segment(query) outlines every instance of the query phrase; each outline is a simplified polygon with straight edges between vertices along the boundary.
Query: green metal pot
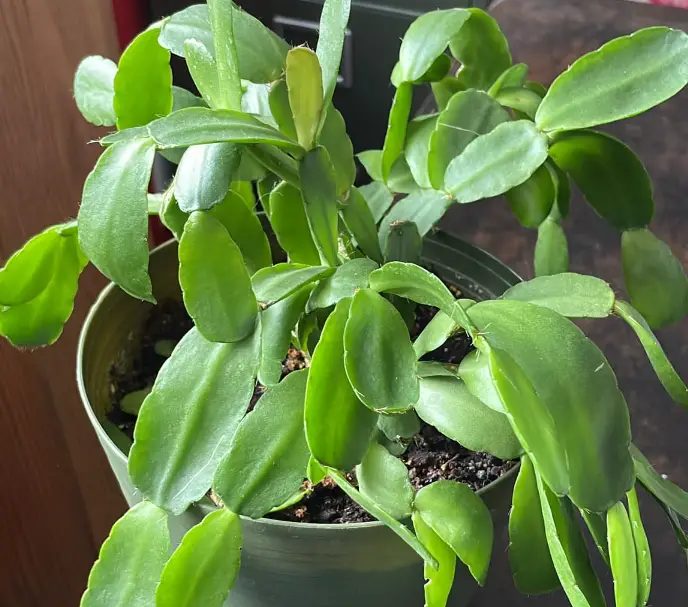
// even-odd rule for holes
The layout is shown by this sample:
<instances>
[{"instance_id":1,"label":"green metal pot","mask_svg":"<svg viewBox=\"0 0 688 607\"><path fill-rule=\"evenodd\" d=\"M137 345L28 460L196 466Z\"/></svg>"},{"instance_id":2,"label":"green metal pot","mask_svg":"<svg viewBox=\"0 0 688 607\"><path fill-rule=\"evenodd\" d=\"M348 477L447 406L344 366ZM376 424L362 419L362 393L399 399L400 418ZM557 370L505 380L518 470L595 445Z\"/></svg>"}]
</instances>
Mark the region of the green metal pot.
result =
<instances>
[{"instance_id":1,"label":"green metal pot","mask_svg":"<svg viewBox=\"0 0 688 607\"><path fill-rule=\"evenodd\" d=\"M240 575L226 605L234 607L286 607L303 603L315 607L421 607L423 603L423 574L421 561L397 536L379 523L336 525L298 524L279 521L243 519L244 548ZM151 306L128 296L113 284L102 292L86 320L79 343L77 377L83 403L128 503L133 505L142 499L128 476L126 457L103 425L110 402L110 368L138 344L138 336ZM484 299L495 297L520 280L517 275L489 254L440 230L425 240L422 263L441 277L461 289L465 297ZM151 254L150 271L157 301L181 296L177 278L177 247L175 241L160 246ZM507 517L515 475L515 469L480 492L492 512L498 529L503 528ZM186 531L203 519L215 507L208 501L197 504L180 516L170 518L173 545L177 544ZM477 587L466 569L459 564L453 592L449 602L450 607L462 607L468 604Z\"/></svg>"}]
</instances>

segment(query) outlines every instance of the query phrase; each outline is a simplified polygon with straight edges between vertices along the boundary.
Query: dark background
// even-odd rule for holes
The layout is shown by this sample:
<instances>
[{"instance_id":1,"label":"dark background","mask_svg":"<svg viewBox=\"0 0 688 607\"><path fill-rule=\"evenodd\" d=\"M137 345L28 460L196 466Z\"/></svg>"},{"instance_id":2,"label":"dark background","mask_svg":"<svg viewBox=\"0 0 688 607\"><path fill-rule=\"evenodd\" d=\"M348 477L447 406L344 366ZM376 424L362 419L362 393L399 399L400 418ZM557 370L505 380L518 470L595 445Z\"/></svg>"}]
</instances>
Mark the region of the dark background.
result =
<instances>
[{"instance_id":1,"label":"dark background","mask_svg":"<svg viewBox=\"0 0 688 607\"><path fill-rule=\"evenodd\" d=\"M0 607L76 606L100 544L125 506L79 401L74 380L76 340L85 313L104 281L93 272L85 273L74 316L58 346L32 353L18 352L0 341ZM81 56L98 53L116 59L118 48L110 0L0 0L0 181L3 197L0 207L0 262L44 226L75 216L83 182L98 153L97 147L84 145L98 134L81 120L71 98L72 75ZM531 77L547 84L581 54L596 48L609 39L649 25L664 24L688 30L688 12L614 0L504 0L493 11L511 42L514 59L531 65ZM619 322L610 320L586 324L585 328L610 358L631 407L635 441L661 471L688 488L688 415L666 396L631 332ZM651 227L688 264L688 90L662 107L616 126L612 131L632 146L646 164L655 183L656 215ZM397 0L409 14L394 17L389 12L352 18L354 65L353 88L338 91L337 104L344 110L358 149L381 146L392 89L379 74L388 74L396 58L399 42L413 9L458 6L447 0ZM452 208L443 224L499 257L526 278L531 277L535 234L519 227L502 200ZM602 276L622 294L618 233L604 225L577 196L566 228L570 239L572 270ZM685 606L688 595L688 568L661 511L649 500L642 500L654 561L653 606ZM564 596L525 598L513 591L504 544L497 546L488 586L476 597L475 606L567 606ZM277 12L317 20L318 3L310 0L246 0L240 3L268 21ZM682 377L688 377L688 320L659 333L663 344ZM171 13L180 3L152 0L152 9ZM134 0L114 0L120 9Z\"/></svg>"},{"instance_id":2,"label":"dark background","mask_svg":"<svg viewBox=\"0 0 688 607\"><path fill-rule=\"evenodd\" d=\"M688 11L612 0L505 0L492 10L510 41L514 60L530 64L532 79L548 84L582 54L597 48L606 41L644 27L661 24L688 30ZM661 472L688 489L688 414L665 394L634 335L619 319L585 322L584 329L609 357L631 410L634 441ZM688 268L688 89L667 103L641 116L623 122L609 129L638 152L654 182L656 213L650 228L670 245L684 266ZM536 233L521 229L502 199L460 207L455 206L444 220L446 226L499 257L525 278L533 277L532 256ZM621 234L600 220L576 193L565 228L569 238L572 271L593 274L610 282L619 294L624 295L619 249ZM653 588L650 605L676 607L688 604L688 569L685 555L678 546L661 510L650 498L640 500L653 558ZM477 596L475 607L498 605L543 607L568 606L565 596L521 597L513 590L504 550L498 552L486 589ZM660 340L681 377L688 378L688 319L659 332ZM612 587L606 576L606 588Z\"/></svg>"}]
</instances>

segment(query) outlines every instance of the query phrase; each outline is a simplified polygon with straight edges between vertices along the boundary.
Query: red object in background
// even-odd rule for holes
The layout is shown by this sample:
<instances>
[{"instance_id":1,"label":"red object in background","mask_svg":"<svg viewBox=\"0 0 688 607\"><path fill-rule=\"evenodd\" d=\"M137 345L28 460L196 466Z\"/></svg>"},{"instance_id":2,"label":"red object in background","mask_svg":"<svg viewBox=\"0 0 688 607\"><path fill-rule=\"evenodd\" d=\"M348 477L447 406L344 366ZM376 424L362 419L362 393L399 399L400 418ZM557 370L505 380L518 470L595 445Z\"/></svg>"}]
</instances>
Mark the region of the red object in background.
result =
<instances>
[{"instance_id":1,"label":"red object in background","mask_svg":"<svg viewBox=\"0 0 688 607\"><path fill-rule=\"evenodd\" d=\"M688 9L688 0L631 0L642 3L647 3L655 5L667 6L671 7L680 8L684 8Z\"/></svg>"},{"instance_id":2,"label":"red object in background","mask_svg":"<svg viewBox=\"0 0 688 607\"><path fill-rule=\"evenodd\" d=\"M670 6L680 8L688 8L688 0L651 0L651 3L657 5Z\"/></svg>"},{"instance_id":3,"label":"red object in background","mask_svg":"<svg viewBox=\"0 0 688 607\"><path fill-rule=\"evenodd\" d=\"M123 50L138 33L146 27L147 23L147 16L146 3L142 0L112 0L116 28L120 45Z\"/></svg>"},{"instance_id":4,"label":"red object in background","mask_svg":"<svg viewBox=\"0 0 688 607\"><path fill-rule=\"evenodd\" d=\"M148 24L149 18L144 0L112 0L114 16L119 43L122 50L130 43L139 32L146 28ZM158 217L151 217L149 221L149 240L151 245L155 246L168 240L171 236L170 232L163 226Z\"/></svg>"}]
</instances>

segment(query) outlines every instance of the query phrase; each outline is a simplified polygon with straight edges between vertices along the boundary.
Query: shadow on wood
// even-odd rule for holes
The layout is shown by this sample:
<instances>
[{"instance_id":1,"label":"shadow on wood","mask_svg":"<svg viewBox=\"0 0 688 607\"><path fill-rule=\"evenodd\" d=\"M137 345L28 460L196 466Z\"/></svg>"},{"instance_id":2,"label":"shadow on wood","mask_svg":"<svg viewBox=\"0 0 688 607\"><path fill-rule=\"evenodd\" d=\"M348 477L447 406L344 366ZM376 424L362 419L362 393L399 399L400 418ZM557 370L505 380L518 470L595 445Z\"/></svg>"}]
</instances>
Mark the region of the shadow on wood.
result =
<instances>
[{"instance_id":1,"label":"shadow on wood","mask_svg":"<svg viewBox=\"0 0 688 607\"><path fill-rule=\"evenodd\" d=\"M113 521L123 512L125 505L79 401L74 380L77 333L88 307L105 282L92 271L84 273L75 313L58 345L36 352L17 352L5 343L0 344L0 487L0 544L4 556L0 588L0 605L19 607L32 605L71 606L78 604L92 562ZM50 225L76 216L83 181L100 151L95 145L85 145L96 137L96 131L85 124L72 101L72 78L79 59L87 54L117 55L110 0L0 0L0 89L3 93L0 111L0 179L3 200L0 206L0 264L31 235Z\"/></svg>"}]
</instances>

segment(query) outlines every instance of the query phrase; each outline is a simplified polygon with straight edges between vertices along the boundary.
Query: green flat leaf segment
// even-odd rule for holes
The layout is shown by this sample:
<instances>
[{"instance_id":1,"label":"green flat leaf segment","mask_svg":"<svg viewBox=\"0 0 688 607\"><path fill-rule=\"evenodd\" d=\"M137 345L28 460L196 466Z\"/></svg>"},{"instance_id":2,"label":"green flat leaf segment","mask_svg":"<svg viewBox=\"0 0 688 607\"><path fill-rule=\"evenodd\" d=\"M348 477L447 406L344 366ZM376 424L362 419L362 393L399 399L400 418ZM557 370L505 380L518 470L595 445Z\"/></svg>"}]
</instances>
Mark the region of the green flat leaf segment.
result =
<instances>
[{"instance_id":1,"label":"green flat leaf segment","mask_svg":"<svg viewBox=\"0 0 688 607\"><path fill-rule=\"evenodd\" d=\"M185 305L199 331L207 340L215 342L239 342L255 331L258 308L256 297L251 286L251 279L245 266L241 252L220 221L206 212L193 212L186 223L179 247L179 280L182 288Z\"/></svg>"},{"instance_id":2,"label":"green flat leaf segment","mask_svg":"<svg viewBox=\"0 0 688 607\"><path fill-rule=\"evenodd\" d=\"M158 374L152 391L143 404L135 427L134 441L129 458L128 471L136 487L153 502L175 514L183 513L190 504L202 498L210 487L217 467L230 445L236 429L246 412L253 394L259 362L260 328L247 340L231 344L208 342L195 327L184 336Z\"/></svg>"},{"instance_id":3,"label":"green flat leaf segment","mask_svg":"<svg viewBox=\"0 0 688 607\"><path fill-rule=\"evenodd\" d=\"M55 267L54 258L60 247L60 226L53 226L33 237L11 256L0 270L0 306L17 306L28 302L38 296L46 287L53 276Z\"/></svg>"},{"instance_id":4,"label":"green flat leaf segment","mask_svg":"<svg viewBox=\"0 0 688 607\"><path fill-rule=\"evenodd\" d=\"M559 167L569 174L596 212L604 219L620 230L643 228L649 224L653 216L654 208L652 185L647 171L640 160L629 147L619 140L609 135L593 131L575 131L559 135L550 147L549 154Z\"/></svg>"},{"instance_id":5,"label":"green flat leaf segment","mask_svg":"<svg viewBox=\"0 0 688 607\"><path fill-rule=\"evenodd\" d=\"M158 43L160 28L153 27L139 34L125 50L120 59L117 72L114 78L114 95L113 104L119 130L145 125L155 119L170 113L173 104L172 89L172 71L170 65L170 53Z\"/></svg>"},{"instance_id":6,"label":"green flat leaf segment","mask_svg":"<svg viewBox=\"0 0 688 607\"><path fill-rule=\"evenodd\" d=\"M393 222L390 228L386 243L385 256L385 261L399 261L415 263L420 263L422 247L422 239L417 225L411 221L405 220Z\"/></svg>"},{"instance_id":7,"label":"green flat leaf segment","mask_svg":"<svg viewBox=\"0 0 688 607\"><path fill-rule=\"evenodd\" d=\"M376 223L368 203L361 192L355 186L349 190L349 197L346 206L339 212L347 228L351 233L356 242L356 244L367 257L380 263L383 261L383 256L380 246Z\"/></svg>"},{"instance_id":8,"label":"green flat leaf segment","mask_svg":"<svg viewBox=\"0 0 688 607\"><path fill-rule=\"evenodd\" d=\"M526 64L520 63L507 68L497 79L488 91L488 94L494 98L498 97L502 90L510 88L519 88L523 86L528 76L528 67Z\"/></svg>"},{"instance_id":9,"label":"green flat leaf segment","mask_svg":"<svg viewBox=\"0 0 688 607\"><path fill-rule=\"evenodd\" d=\"M605 318L611 314L615 303L615 295L610 285L600 279L590 276L571 273L564 273L552 276L545 276L521 283L509 289L501 298L508 300L515 300L527 302L550 309L564 316L576 318L584 317L595 318Z\"/></svg>"},{"instance_id":10,"label":"green flat leaf segment","mask_svg":"<svg viewBox=\"0 0 688 607\"><path fill-rule=\"evenodd\" d=\"M406 81L397 88L389 115L387 131L383 147L381 161L381 180L387 183L394 164L403 152L406 139L408 121L410 116L413 98L413 85Z\"/></svg>"},{"instance_id":11,"label":"green flat leaf segment","mask_svg":"<svg viewBox=\"0 0 688 607\"><path fill-rule=\"evenodd\" d=\"M606 513L595 513L584 510L579 510L581 516L585 522L595 545L606 564L609 565L609 553L607 535L607 528Z\"/></svg>"},{"instance_id":12,"label":"green flat leaf segment","mask_svg":"<svg viewBox=\"0 0 688 607\"><path fill-rule=\"evenodd\" d=\"M321 16L317 49L317 56L322 68L323 107L327 108L332 98L337 83L344 44L347 33L347 26L349 19L351 7L351 0L325 0L322 11Z\"/></svg>"},{"instance_id":13,"label":"green flat leaf segment","mask_svg":"<svg viewBox=\"0 0 688 607\"><path fill-rule=\"evenodd\" d=\"M534 119L536 113L542 99L541 95L534 91L524 87L503 87L494 98L503 106L516 110L531 119Z\"/></svg>"},{"instance_id":14,"label":"green flat leaf segment","mask_svg":"<svg viewBox=\"0 0 688 607\"><path fill-rule=\"evenodd\" d=\"M545 163L539 167L525 182L507 192L506 197L515 215L521 224L526 228L537 229L549 216L556 201L556 193L552 175Z\"/></svg>"},{"instance_id":15,"label":"green flat leaf segment","mask_svg":"<svg viewBox=\"0 0 688 607\"><path fill-rule=\"evenodd\" d=\"M354 294L344 335L344 349L346 373L357 397L369 408L377 412L399 413L408 410L419 400L419 384L415 374L416 358L404 320L393 304L371 289L363 289Z\"/></svg>"},{"instance_id":16,"label":"green flat leaf segment","mask_svg":"<svg viewBox=\"0 0 688 607\"><path fill-rule=\"evenodd\" d=\"M565 495L570 489L570 480L564 448L558 439L555 420L536 391L532 383L520 367L507 352L491 347L487 355L494 387L518 438L533 463L548 485L559 494Z\"/></svg>"},{"instance_id":17,"label":"green flat leaf segment","mask_svg":"<svg viewBox=\"0 0 688 607\"><path fill-rule=\"evenodd\" d=\"M552 84L539 109L536 118L538 128L548 131L572 130L604 124L639 114L661 103L681 90L688 82L688 33L664 27L651 27L611 41L599 49L580 58Z\"/></svg>"},{"instance_id":18,"label":"green flat leaf segment","mask_svg":"<svg viewBox=\"0 0 688 607\"><path fill-rule=\"evenodd\" d=\"M234 176L239 167L243 150L241 146L228 143L216 143L212 144L195 145L185 150L175 176L174 194L180 209L186 213L208 210L221 202L227 194Z\"/></svg>"},{"instance_id":19,"label":"green flat leaf segment","mask_svg":"<svg viewBox=\"0 0 688 607\"><path fill-rule=\"evenodd\" d=\"M416 82L430 69L437 57L444 52L452 39L458 34L466 20L470 17L470 13L464 9L449 9L429 12L419 17L412 23L405 35L401 45L399 57L402 81L408 83Z\"/></svg>"},{"instance_id":20,"label":"green flat leaf segment","mask_svg":"<svg viewBox=\"0 0 688 607\"><path fill-rule=\"evenodd\" d=\"M80 602L80 607L142 607L154 604L156 588L170 551L170 541L167 523L167 512L148 502L143 501L135 506L116 522L101 548L98 559L94 565L89 576L87 589Z\"/></svg>"},{"instance_id":21,"label":"green flat leaf segment","mask_svg":"<svg viewBox=\"0 0 688 607\"><path fill-rule=\"evenodd\" d=\"M276 237L281 247L287 254L291 262L310 265L320 265L320 256L311 235L303 201L300 190L286 182L282 182L271 192L269 198L270 222Z\"/></svg>"},{"instance_id":22,"label":"green flat leaf segment","mask_svg":"<svg viewBox=\"0 0 688 607\"><path fill-rule=\"evenodd\" d=\"M418 538L438 562L437 570L424 562L424 575L426 582L424 589L426 607L445 607L452 589L456 570L456 556L454 552L423 520L419 512L414 512L412 518L414 530Z\"/></svg>"},{"instance_id":23,"label":"green flat leaf segment","mask_svg":"<svg viewBox=\"0 0 688 607\"><path fill-rule=\"evenodd\" d=\"M172 233L178 242L183 234L184 227L189 215L180 210L174 195L173 183L163 197L162 205L160 209L159 217L164 226Z\"/></svg>"},{"instance_id":24,"label":"green flat leaf segment","mask_svg":"<svg viewBox=\"0 0 688 607\"><path fill-rule=\"evenodd\" d=\"M436 127L438 120L438 114L423 116L415 118L408 124L406 138L404 154L415 182L422 188L429 189L432 187L428 171L429 167L429 161L428 156L430 141Z\"/></svg>"},{"instance_id":25,"label":"green flat leaf segment","mask_svg":"<svg viewBox=\"0 0 688 607\"><path fill-rule=\"evenodd\" d=\"M495 100L485 93L472 89L457 93L450 99L446 107L440 114L430 140L427 160L429 177L432 187L437 190L444 190L444 182L446 170L452 160L463 152L469 143L481 135L487 134L499 125L509 120L509 114Z\"/></svg>"},{"instance_id":26,"label":"green flat leaf segment","mask_svg":"<svg viewBox=\"0 0 688 607\"><path fill-rule=\"evenodd\" d=\"M109 59L99 56L89 56L82 60L76 70L73 87L75 99L78 109L86 120L97 126L112 126L116 124L116 117L113 104L114 94L114 81L117 70L117 65Z\"/></svg>"},{"instance_id":27,"label":"green flat leaf segment","mask_svg":"<svg viewBox=\"0 0 688 607\"><path fill-rule=\"evenodd\" d=\"M624 320L637 335L657 376L667 392L674 400L688 410L688 388L671 363L662 348L658 340L643 317L630 305L622 301L616 301L613 311Z\"/></svg>"},{"instance_id":28,"label":"green flat leaf segment","mask_svg":"<svg viewBox=\"0 0 688 607\"><path fill-rule=\"evenodd\" d=\"M175 86L173 85L172 89L173 99L173 107L172 112L190 107L206 107L207 105L206 101L200 97L198 97L191 92L181 87Z\"/></svg>"},{"instance_id":29,"label":"green flat leaf segment","mask_svg":"<svg viewBox=\"0 0 688 607\"><path fill-rule=\"evenodd\" d=\"M258 375L258 381L264 386L269 387L277 384L282 376L282 362L286 355L292 340L292 332L302 316L312 290L312 285L307 285L298 291L274 305L261 312L262 337L261 348L261 363Z\"/></svg>"},{"instance_id":30,"label":"green flat leaf segment","mask_svg":"<svg viewBox=\"0 0 688 607\"><path fill-rule=\"evenodd\" d=\"M509 561L515 584L520 593L530 595L548 593L559 587L560 583L549 550L538 490L536 473L530 458L524 456L521 461L521 465L514 489L513 504L509 517Z\"/></svg>"},{"instance_id":31,"label":"green flat leaf segment","mask_svg":"<svg viewBox=\"0 0 688 607\"><path fill-rule=\"evenodd\" d=\"M154 302L152 287L148 273L148 207L147 192L155 154L155 147L151 139L141 139L114 144L103 153L85 181L81 205L78 215L79 235L79 244L90 261L107 277L132 296Z\"/></svg>"},{"instance_id":32,"label":"green flat leaf segment","mask_svg":"<svg viewBox=\"0 0 688 607\"><path fill-rule=\"evenodd\" d=\"M420 420L414 411L410 411L401 415L387 416L389 415L381 415L378 419L378 429L388 441L398 442L400 438L410 439L420 432L421 424Z\"/></svg>"},{"instance_id":33,"label":"green flat leaf segment","mask_svg":"<svg viewBox=\"0 0 688 607\"><path fill-rule=\"evenodd\" d=\"M504 414L495 411L483 403L470 393L464 382L455 377L435 376L420 379L420 397L414 408L421 419L436 428L444 435L472 451L489 453L505 460L513 459L523 454L523 449L515 435L507 418Z\"/></svg>"},{"instance_id":34,"label":"green flat leaf segment","mask_svg":"<svg viewBox=\"0 0 688 607\"><path fill-rule=\"evenodd\" d=\"M344 363L344 334L352 301L347 298L339 301L325 323L320 339L313 353L306 392L305 419L306 434L309 448L313 456L320 464L341 470L348 471L361 462L367 451L376 427L378 416L358 399L348 379Z\"/></svg>"},{"instance_id":35,"label":"green flat leaf segment","mask_svg":"<svg viewBox=\"0 0 688 607\"><path fill-rule=\"evenodd\" d=\"M464 90L457 78L450 76L446 76L439 81L431 83L431 87L439 112L444 111L452 97L463 90Z\"/></svg>"},{"instance_id":36,"label":"green flat leaf segment","mask_svg":"<svg viewBox=\"0 0 688 607\"><path fill-rule=\"evenodd\" d=\"M539 423L543 429L539 431L534 421L538 416L513 409L514 404L520 406L516 397L505 403L517 430L534 459L535 466L558 495L568 494L577 506L596 512L604 512L623 497L632 484L633 470L628 451L631 436L628 409L610 365L599 349L570 321L550 309L519 301L495 300L476 304L468 309L467 313L491 348L506 351L521 370L544 409ZM551 448L535 453L533 440L546 438ZM502 387L508 390L510 381L515 381L507 369ZM534 424L528 436L522 436L529 424ZM567 471L565 475L553 472L554 468Z\"/></svg>"},{"instance_id":37,"label":"green flat leaf segment","mask_svg":"<svg viewBox=\"0 0 688 607\"><path fill-rule=\"evenodd\" d=\"M368 175L374 182L383 182L382 169L382 158L383 150L367 150L357 154L357 157Z\"/></svg>"},{"instance_id":38,"label":"green flat leaf segment","mask_svg":"<svg viewBox=\"0 0 688 607\"><path fill-rule=\"evenodd\" d=\"M294 293L304 286L331 275L336 269L326 266L310 266L299 264L282 263L258 271L252 278L253 288L258 300L268 305L275 303Z\"/></svg>"},{"instance_id":39,"label":"green flat leaf segment","mask_svg":"<svg viewBox=\"0 0 688 607\"><path fill-rule=\"evenodd\" d=\"M307 308L308 312L318 308L327 308L336 304L342 299L354 296L357 290L368 288L368 278L371 272L378 268L378 264L370 259L360 258L350 260L339 266L331 276L321 281L316 287L310 297Z\"/></svg>"},{"instance_id":40,"label":"green flat leaf segment","mask_svg":"<svg viewBox=\"0 0 688 607\"><path fill-rule=\"evenodd\" d=\"M376 181L357 189L365 199L376 223L380 221L394 201L393 195L384 183ZM363 153L358 156L361 157Z\"/></svg>"},{"instance_id":41,"label":"green flat leaf segment","mask_svg":"<svg viewBox=\"0 0 688 607\"><path fill-rule=\"evenodd\" d=\"M339 265L338 250L338 223L336 174L328 153L324 147L318 146L306 154L300 164L299 172L301 184L301 191L308 221L313 239L324 263L333 266Z\"/></svg>"},{"instance_id":42,"label":"green flat leaf segment","mask_svg":"<svg viewBox=\"0 0 688 607\"><path fill-rule=\"evenodd\" d=\"M637 605L640 607L645 607L649 599L651 587L652 573L652 563L648 539L643 524L635 486L627 493L628 509L628 513L630 521L634 544L637 564L637 580L638 584Z\"/></svg>"},{"instance_id":43,"label":"green flat leaf segment","mask_svg":"<svg viewBox=\"0 0 688 607\"><path fill-rule=\"evenodd\" d=\"M223 106L221 95L216 61L214 56L206 46L200 41L192 38L184 41L184 50L186 57L187 66L194 82L201 95L208 105L215 108L219 108Z\"/></svg>"},{"instance_id":44,"label":"green flat leaf segment","mask_svg":"<svg viewBox=\"0 0 688 607\"><path fill-rule=\"evenodd\" d=\"M688 278L681 263L673 253L670 247L647 229L625 231L622 236L621 255L625 286L634 307L644 318L651 327L660 328L681 320L688 312Z\"/></svg>"},{"instance_id":45,"label":"green flat leaf segment","mask_svg":"<svg viewBox=\"0 0 688 607\"><path fill-rule=\"evenodd\" d=\"M302 484L310 456L304 431L304 404L308 369L292 373L261 396L254 410L247 415L238 426L228 452L218 468L213 484L214 489L228 508L236 513L256 519L263 516L298 492Z\"/></svg>"},{"instance_id":46,"label":"green flat leaf segment","mask_svg":"<svg viewBox=\"0 0 688 607\"><path fill-rule=\"evenodd\" d=\"M142 126L140 127L134 127L120 131L116 131L105 136L100 139L99 142L104 148L115 143L126 142L130 142L134 140L149 139L150 137L147 126Z\"/></svg>"},{"instance_id":47,"label":"green flat leaf segment","mask_svg":"<svg viewBox=\"0 0 688 607\"><path fill-rule=\"evenodd\" d=\"M59 337L73 310L79 277L88 261L78 244L76 231L63 230L63 226L56 226L36 237L12 257L0 274L0 295L7 301L14 301L18 304L0 310L0 333L16 347L33 348L54 343ZM48 236L50 243L46 253L50 256L47 263L35 258L36 248L28 246L37 239L43 239L53 230L56 237ZM28 283L16 279L18 272L29 279ZM22 303L18 302L35 293L33 297ZM29 258L25 258L26 253L30 253Z\"/></svg>"},{"instance_id":48,"label":"green flat leaf segment","mask_svg":"<svg viewBox=\"0 0 688 607\"><path fill-rule=\"evenodd\" d=\"M266 143L299 155L303 152L300 146L277 130L251 115L233 110L216 110L199 107L193 107L180 110L160 119L154 121L148 125L149 133L160 149L184 147L201 144L223 142L246 143Z\"/></svg>"},{"instance_id":49,"label":"green flat leaf segment","mask_svg":"<svg viewBox=\"0 0 688 607\"><path fill-rule=\"evenodd\" d=\"M249 198L237 190L234 184L221 203L210 209L210 215L219 221L239 248L247 271L251 274L272 264L272 254L268 238L255 211L251 190Z\"/></svg>"},{"instance_id":50,"label":"green flat leaf segment","mask_svg":"<svg viewBox=\"0 0 688 607\"><path fill-rule=\"evenodd\" d=\"M501 74L511 66L512 60L508 42L495 19L483 10L475 8L469 8L470 16L450 43L451 54L462 64L456 78L461 86L466 89L488 90Z\"/></svg>"},{"instance_id":51,"label":"green flat leaf segment","mask_svg":"<svg viewBox=\"0 0 688 607\"><path fill-rule=\"evenodd\" d=\"M490 365L489 356L476 349L475 351L468 353L460 363L457 371L458 375L464 382L471 393L489 407L494 410L500 413L506 413L500 396L496 388L490 369Z\"/></svg>"},{"instance_id":52,"label":"green flat leaf segment","mask_svg":"<svg viewBox=\"0 0 688 607\"><path fill-rule=\"evenodd\" d=\"M458 302L440 279L426 270L414 264L401 262L390 262L372 273L369 278L370 288L376 291L390 293L401 296L416 302L438 308L453 319L460 326L472 335L474 334L474 327L464 308L464 304ZM466 300L465 305L471 305Z\"/></svg>"},{"instance_id":53,"label":"green flat leaf segment","mask_svg":"<svg viewBox=\"0 0 688 607\"><path fill-rule=\"evenodd\" d=\"M662 503L685 519L688 519L688 493L666 478L657 472L649 461L635 445L631 445L630 451L634 462L636 476L646 489Z\"/></svg>"},{"instance_id":54,"label":"green flat leaf segment","mask_svg":"<svg viewBox=\"0 0 688 607\"><path fill-rule=\"evenodd\" d=\"M527 180L547 159L547 137L539 132L531 122L524 120L501 124L488 133L478 137L468 144L462 153L452 161L447 169L444 180L447 191L460 203L467 203L502 194Z\"/></svg>"},{"instance_id":55,"label":"green flat leaf segment","mask_svg":"<svg viewBox=\"0 0 688 607\"><path fill-rule=\"evenodd\" d=\"M219 108L237 110L241 109L242 90L239 72L239 62L234 31L234 17L236 10L234 3L226 0L208 0L208 9L214 44L218 84L218 93L217 100Z\"/></svg>"},{"instance_id":56,"label":"green flat leaf segment","mask_svg":"<svg viewBox=\"0 0 688 607\"><path fill-rule=\"evenodd\" d=\"M411 194L419 190L419 187L413 178L410 168L404 155L400 155L393 164L386 182L387 186L391 192Z\"/></svg>"},{"instance_id":57,"label":"green flat leaf segment","mask_svg":"<svg viewBox=\"0 0 688 607\"><path fill-rule=\"evenodd\" d=\"M268 96L268 103L270 107L270 113L274 119L280 131L295 141L297 137L296 128L289 103L289 92L286 81L283 79L272 83L270 86L270 92Z\"/></svg>"},{"instance_id":58,"label":"green flat leaf segment","mask_svg":"<svg viewBox=\"0 0 688 607\"><path fill-rule=\"evenodd\" d=\"M322 74L317 55L312 51L304 47L297 47L288 52L286 63L286 81L290 106L299 143L304 149L309 150L313 148L323 111L323 95Z\"/></svg>"},{"instance_id":59,"label":"green flat leaf segment","mask_svg":"<svg viewBox=\"0 0 688 607\"><path fill-rule=\"evenodd\" d=\"M386 448L376 442L372 442L368 451L362 461L356 468L356 477L358 481L360 492L372 500L391 516L398 520L404 520L411 517L413 500L415 495L415 491L409 479L409 473L404 463L398 458L389 453Z\"/></svg>"},{"instance_id":60,"label":"green flat leaf segment","mask_svg":"<svg viewBox=\"0 0 688 607\"><path fill-rule=\"evenodd\" d=\"M538 228L538 234L534 257L534 265L535 275L538 277L548 276L557 274L567 272L569 268L569 262L568 245L565 233L560 223L551 218L547 218Z\"/></svg>"},{"instance_id":61,"label":"green flat leaf segment","mask_svg":"<svg viewBox=\"0 0 688 607\"><path fill-rule=\"evenodd\" d=\"M636 552L632 528L627 511L622 502L617 502L607 513L608 544L610 559L610 564L614 579L614 586L615 606L620 607L636 607L638 595L638 576Z\"/></svg>"},{"instance_id":62,"label":"green flat leaf segment","mask_svg":"<svg viewBox=\"0 0 688 607\"><path fill-rule=\"evenodd\" d=\"M402 296L416 302L438 308L450 315L455 299L449 290L439 278L415 264L400 262L392 262L371 273L369 280L371 288L379 292L387 292Z\"/></svg>"},{"instance_id":63,"label":"green flat leaf segment","mask_svg":"<svg viewBox=\"0 0 688 607\"><path fill-rule=\"evenodd\" d=\"M414 510L418 512L424 522L454 551L456 555L469 569L477 583L484 586L491 556L494 534L493 522L489 510L480 497L464 484L451 481L439 480L419 490L414 501Z\"/></svg>"},{"instance_id":64,"label":"green flat leaf segment","mask_svg":"<svg viewBox=\"0 0 688 607\"><path fill-rule=\"evenodd\" d=\"M256 84L249 81L242 80L241 83L242 92L241 109L244 112L255 115L265 122L273 126L279 127L277 121L273 116L270 108L269 97L271 86L270 84Z\"/></svg>"},{"instance_id":65,"label":"green flat leaf segment","mask_svg":"<svg viewBox=\"0 0 688 607\"><path fill-rule=\"evenodd\" d=\"M447 341L447 339L457 331L458 327L456 323L445 313L440 311L430 321L413 343L414 351L419 359L429 352L435 350Z\"/></svg>"},{"instance_id":66,"label":"green flat leaf segment","mask_svg":"<svg viewBox=\"0 0 688 607\"><path fill-rule=\"evenodd\" d=\"M241 526L239 517L224 507L206 516L201 522L186 533L181 543L165 566L155 596L155 607L193 607L201 604L207 607L221 607L236 579L240 566L242 542Z\"/></svg>"},{"instance_id":67,"label":"green flat leaf segment","mask_svg":"<svg viewBox=\"0 0 688 607\"><path fill-rule=\"evenodd\" d=\"M556 496L542 480L538 474L536 476L547 540L553 563L562 586L573 607L605 607L605 600L599 582L590 563L585 542L573 514L573 508L568 500Z\"/></svg>"},{"instance_id":68,"label":"green flat leaf segment","mask_svg":"<svg viewBox=\"0 0 688 607\"><path fill-rule=\"evenodd\" d=\"M353 145L347 133L346 124L342 115L334 106L330 106L324 114L323 123L319 137L319 143L327 150L334 168L338 194L342 196L353 186L357 175L357 169L354 157Z\"/></svg>"},{"instance_id":69,"label":"green flat leaf segment","mask_svg":"<svg viewBox=\"0 0 688 607\"><path fill-rule=\"evenodd\" d=\"M256 83L266 83L278 80L283 71L286 55L289 49L288 44L264 25L257 19L233 4L233 26L234 42L237 50L240 78ZM163 24L159 39L160 44L176 55L186 57L184 42L189 39L196 39L215 55L215 48L210 21L209 10L207 4L196 4L188 7L172 15Z\"/></svg>"}]
</instances>

